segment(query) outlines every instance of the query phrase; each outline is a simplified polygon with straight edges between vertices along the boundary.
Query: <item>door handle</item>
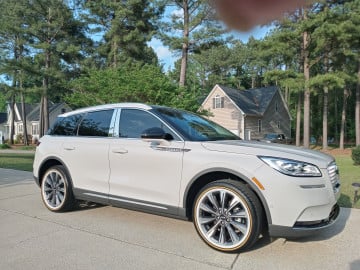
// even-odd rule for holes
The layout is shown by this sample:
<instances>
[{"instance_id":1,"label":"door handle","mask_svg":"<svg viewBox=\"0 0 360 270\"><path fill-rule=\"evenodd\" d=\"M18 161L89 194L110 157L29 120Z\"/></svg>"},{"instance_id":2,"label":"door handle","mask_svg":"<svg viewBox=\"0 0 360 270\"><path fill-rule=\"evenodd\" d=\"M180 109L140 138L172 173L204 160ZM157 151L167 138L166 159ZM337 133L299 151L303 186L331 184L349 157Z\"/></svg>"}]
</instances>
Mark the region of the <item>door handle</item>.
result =
<instances>
[{"instance_id":1,"label":"door handle","mask_svg":"<svg viewBox=\"0 0 360 270\"><path fill-rule=\"evenodd\" d=\"M115 148L117 149L112 149L112 152L116 154L124 154L128 153L128 150L127 150L123 148Z\"/></svg>"}]
</instances>

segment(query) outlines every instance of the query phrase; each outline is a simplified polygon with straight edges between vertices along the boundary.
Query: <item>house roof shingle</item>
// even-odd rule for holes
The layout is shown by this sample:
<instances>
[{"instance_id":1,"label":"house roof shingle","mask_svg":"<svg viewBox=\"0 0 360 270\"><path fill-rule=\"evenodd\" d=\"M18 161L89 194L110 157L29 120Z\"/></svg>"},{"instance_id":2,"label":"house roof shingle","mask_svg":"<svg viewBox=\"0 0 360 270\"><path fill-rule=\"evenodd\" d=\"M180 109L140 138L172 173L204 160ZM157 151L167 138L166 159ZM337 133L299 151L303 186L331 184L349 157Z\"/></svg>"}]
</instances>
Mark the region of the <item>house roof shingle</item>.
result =
<instances>
[{"instance_id":1,"label":"house roof shingle","mask_svg":"<svg viewBox=\"0 0 360 270\"><path fill-rule=\"evenodd\" d=\"M30 121L39 121L40 111L40 106L36 106L27 116L27 119ZM49 114L57 108L61 106L64 106L64 103L50 103L49 106Z\"/></svg>"},{"instance_id":2,"label":"house roof shingle","mask_svg":"<svg viewBox=\"0 0 360 270\"><path fill-rule=\"evenodd\" d=\"M26 103L24 104L25 106L25 114L28 115L29 115L29 113L33 111L38 105L39 104L30 104ZM15 121L20 121L22 116L22 108L21 103L16 103L16 105L18 109L20 116L20 120L16 114Z\"/></svg>"},{"instance_id":3,"label":"house roof shingle","mask_svg":"<svg viewBox=\"0 0 360 270\"><path fill-rule=\"evenodd\" d=\"M269 105L275 94L278 90L278 88L274 86L245 90L239 90L231 88L222 85L218 85L228 96L245 114L250 115L263 115Z\"/></svg>"}]
</instances>

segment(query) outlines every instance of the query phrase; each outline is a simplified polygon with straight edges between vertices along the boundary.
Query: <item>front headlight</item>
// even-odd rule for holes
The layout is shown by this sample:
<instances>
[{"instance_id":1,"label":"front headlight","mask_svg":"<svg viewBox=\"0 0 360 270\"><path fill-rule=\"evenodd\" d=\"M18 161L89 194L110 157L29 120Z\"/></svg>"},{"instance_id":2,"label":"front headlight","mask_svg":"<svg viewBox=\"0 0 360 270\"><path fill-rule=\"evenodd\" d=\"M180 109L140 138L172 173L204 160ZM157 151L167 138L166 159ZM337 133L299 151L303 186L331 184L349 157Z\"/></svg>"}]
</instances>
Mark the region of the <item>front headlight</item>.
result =
<instances>
[{"instance_id":1,"label":"front headlight","mask_svg":"<svg viewBox=\"0 0 360 270\"><path fill-rule=\"evenodd\" d=\"M261 156L257 156L268 165L274 169L282 173L290 176L301 177L320 177L322 176L321 172L318 167L312 164L300 161L293 160L274 157Z\"/></svg>"}]
</instances>

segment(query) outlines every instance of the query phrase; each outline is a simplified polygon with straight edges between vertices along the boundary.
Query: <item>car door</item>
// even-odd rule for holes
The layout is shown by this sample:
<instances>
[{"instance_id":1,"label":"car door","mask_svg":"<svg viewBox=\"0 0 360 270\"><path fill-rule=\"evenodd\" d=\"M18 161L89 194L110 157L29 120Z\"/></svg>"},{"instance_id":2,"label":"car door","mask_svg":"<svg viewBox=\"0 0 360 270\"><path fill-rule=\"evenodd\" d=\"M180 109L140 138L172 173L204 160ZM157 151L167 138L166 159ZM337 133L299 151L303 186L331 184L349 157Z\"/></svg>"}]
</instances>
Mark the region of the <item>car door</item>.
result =
<instances>
[{"instance_id":1,"label":"car door","mask_svg":"<svg viewBox=\"0 0 360 270\"><path fill-rule=\"evenodd\" d=\"M95 191L106 196L108 195L110 170L109 163L109 148L112 137L112 132L111 128L114 124L115 118L113 109L106 110L102 110L86 113L82 118L75 133L75 136L65 136L62 147L63 159L71 175L75 191L82 193L86 193L88 191Z\"/></svg>"},{"instance_id":2,"label":"car door","mask_svg":"<svg viewBox=\"0 0 360 270\"><path fill-rule=\"evenodd\" d=\"M181 177L184 142L158 118L147 111L136 109L121 109L119 128L119 138L111 142L109 155L111 171L110 180L110 198L114 204L119 203L125 203L134 208L147 208L167 212L176 209L179 203L179 193ZM142 132L150 128L160 128L172 135L174 139L170 141L160 140L157 142L152 142L141 139Z\"/></svg>"}]
</instances>

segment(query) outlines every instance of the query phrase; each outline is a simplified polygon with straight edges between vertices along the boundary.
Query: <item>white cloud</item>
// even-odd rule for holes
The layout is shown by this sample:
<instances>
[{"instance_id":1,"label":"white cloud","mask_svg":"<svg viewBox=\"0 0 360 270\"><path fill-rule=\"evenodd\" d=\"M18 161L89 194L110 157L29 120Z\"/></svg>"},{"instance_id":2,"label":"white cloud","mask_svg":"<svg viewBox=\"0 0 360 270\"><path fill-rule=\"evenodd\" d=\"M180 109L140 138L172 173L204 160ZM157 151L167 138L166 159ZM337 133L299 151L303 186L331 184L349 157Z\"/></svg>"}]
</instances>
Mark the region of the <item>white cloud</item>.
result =
<instances>
[{"instance_id":1,"label":"white cloud","mask_svg":"<svg viewBox=\"0 0 360 270\"><path fill-rule=\"evenodd\" d=\"M176 9L175 11L174 9L171 13L171 16L173 16L177 18L183 18L183 15L184 13L182 9Z\"/></svg>"},{"instance_id":2,"label":"white cloud","mask_svg":"<svg viewBox=\"0 0 360 270\"><path fill-rule=\"evenodd\" d=\"M160 62L165 65L164 66L165 70L169 70L168 69L173 67L173 65L177 58L173 57L173 53L170 51L168 47L164 46L160 39L153 38L148 44L149 46L153 48L158 57Z\"/></svg>"}]
</instances>

